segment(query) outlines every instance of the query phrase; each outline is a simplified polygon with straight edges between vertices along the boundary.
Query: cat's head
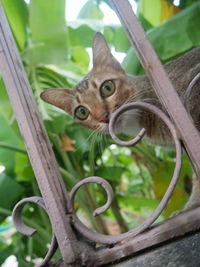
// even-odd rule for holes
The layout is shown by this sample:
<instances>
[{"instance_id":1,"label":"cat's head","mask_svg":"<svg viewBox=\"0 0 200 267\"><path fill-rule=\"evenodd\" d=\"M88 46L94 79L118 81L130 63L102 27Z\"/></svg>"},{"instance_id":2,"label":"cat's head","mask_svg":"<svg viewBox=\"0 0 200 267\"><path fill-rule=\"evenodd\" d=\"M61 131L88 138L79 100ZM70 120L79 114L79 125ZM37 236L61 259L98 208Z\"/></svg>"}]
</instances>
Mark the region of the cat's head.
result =
<instances>
[{"instance_id":1,"label":"cat's head","mask_svg":"<svg viewBox=\"0 0 200 267\"><path fill-rule=\"evenodd\" d=\"M62 109L72 116L76 122L88 128L103 132L107 132L110 114L127 101L131 92L131 82L119 63L113 56L102 34L97 32L93 41L93 68L74 89L48 89L41 94L41 98L45 101Z\"/></svg>"}]
</instances>

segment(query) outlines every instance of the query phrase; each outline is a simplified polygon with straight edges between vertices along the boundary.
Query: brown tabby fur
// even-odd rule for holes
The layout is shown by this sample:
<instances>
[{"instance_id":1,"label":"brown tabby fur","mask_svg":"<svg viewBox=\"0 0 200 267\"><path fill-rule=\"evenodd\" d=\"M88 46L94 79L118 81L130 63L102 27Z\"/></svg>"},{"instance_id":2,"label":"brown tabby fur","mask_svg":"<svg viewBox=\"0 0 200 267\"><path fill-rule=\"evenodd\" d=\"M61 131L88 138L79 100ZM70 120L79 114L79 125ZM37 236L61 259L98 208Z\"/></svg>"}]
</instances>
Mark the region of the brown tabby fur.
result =
<instances>
[{"instance_id":1,"label":"brown tabby fur","mask_svg":"<svg viewBox=\"0 0 200 267\"><path fill-rule=\"evenodd\" d=\"M41 98L45 101L58 107L64 110L73 117L75 108L80 105L87 107L90 113L89 117L85 120L78 120L75 116L74 118L78 123L84 126L97 131L104 132L108 132L108 121L104 120L106 114L111 113L125 103L131 102L139 100L151 103L164 110L155 94L153 89L146 75L135 76L125 73L118 61L113 57L103 36L99 32L94 36L93 47L93 68L73 90L67 89L49 89L41 94ZM126 133L135 135L141 127L145 128L147 132L146 136L151 142L163 145L171 145L171 140L169 132L165 125L155 115L140 110L133 111L123 115L116 126L118 131L122 130ZM189 83L192 79L200 70L200 47L199 47L172 61L164 65L166 71L181 99L183 99L185 91ZM200 82L196 84L190 99L190 112L196 126L200 131L200 109L199 92ZM99 92L102 83L107 80L114 81L116 89L114 94L103 100Z\"/></svg>"},{"instance_id":2,"label":"brown tabby fur","mask_svg":"<svg viewBox=\"0 0 200 267\"><path fill-rule=\"evenodd\" d=\"M161 108L162 108L146 75L136 76L130 75L125 72L117 61L112 55L104 38L99 32L94 36L93 47L93 68L73 90L67 89L49 89L41 94L41 98L47 102L65 110L69 114L73 116L75 108L81 104L90 110L90 114L88 118L82 121L74 117L77 122L85 127L106 133L108 129L108 123L102 120L106 112L111 113L125 103L131 102L139 100L149 102ZM142 111L137 111L123 117L119 123L118 128L125 132L136 134L139 128L145 127L147 131L147 136L152 142L163 145L170 143L169 132L161 121L151 113ZM182 99L187 87L192 78L200 71L200 48L196 48L177 59L166 64L164 66L176 90ZM115 82L116 89L115 93L106 99L102 99L99 92L99 88L105 80L111 80ZM200 128L199 91L195 93L192 97L191 113L198 129Z\"/></svg>"}]
</instances>

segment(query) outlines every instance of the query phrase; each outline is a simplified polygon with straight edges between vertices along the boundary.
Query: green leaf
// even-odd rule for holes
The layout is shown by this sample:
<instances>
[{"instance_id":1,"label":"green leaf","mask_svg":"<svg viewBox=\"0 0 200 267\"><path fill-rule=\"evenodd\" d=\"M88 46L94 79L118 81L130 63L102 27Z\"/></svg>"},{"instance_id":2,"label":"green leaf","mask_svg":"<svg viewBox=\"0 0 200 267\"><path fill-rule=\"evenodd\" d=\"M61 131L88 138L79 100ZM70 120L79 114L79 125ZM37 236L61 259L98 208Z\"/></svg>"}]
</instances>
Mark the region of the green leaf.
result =
<instances>
[{"instance_id":1,"label":"green leaf","mask_svg":"<svg viewBox=\"0 0 200 267\"><path fill-rule=\"evenodd\" d=\"M92 40L94 36L96 31L87 25L85 23L77 28L68 27L68 28L70 43L71 46L79 46L80 44L85 47L91 47L92 43ZM87 38L84 37L87 36Z\"/></svg>"},{"instance_id":2,"label":"green leaf","mask_svg":"<svg viewBox=\"0 0 200 267\"><path fill-rule=\"evenodd\" d=\"M86 19L84 18L91 19L102 19L104 16L97 3L97 1L91 0L87 1L86 3L81 10L78 15L78 19Z\"/></svg>"},{"instance_id":3,"label":"green leaf","mask_svg":"<svg viewBox=\"0 0 200 267\"><path fill-rule=\"evenodd\" d=\"M5 209L12 210L14 205L19 200L21 196L24 191L24 188L18 183L13 179L7 175L6 174L5 172L4 172L0 174L0 207ZM0 216L0 220L1 220L6 217L4 216Z\"/></svg>"},{"instance_id":4,"label":"green leaf","mask_svg":"<svg viewBox=\"0 0 200 267\"><path fill-rule=\"evenodd\" d=\"M7 258L11 255L13 254L13 246L11 245L6 245L8 246L4 245L0 245L0 263L1 267L2 265Z\"/></svg>"},{"instance_id":5,"label":"green leaf","mask_svg":"<svg viewBox=\"0 0 200 267\"><path fill-rule=\"evenodd\" d=\"M142 15L150 24L154 26L154 27L159 25L160 24L160 20L161 4L161 0L140 0L139 3L137 11L138 14L142 14Z\"/></svg>"},{"instance_id":6,"label":"green leaf","mask_svg":"<svg viewBox=\"0 0 200 267\"><path fill-rule=\"evenodd\" d=\"M164 212L165 216L167 217L172 214L175 210L179 210L182 209L188 198L188 195L185 190L185 180L186 176L190 176L191 174L191 167L189 162L184 155L184 158L181 172L178 183L170 200ZM175 165L175 161L164 161L166 162L161 162L157 165L157 169L154 170L151 174L153 178L154 182L154 192L158 200L161 200L167 189L172 178L173 173Z\"/></svg>"},{"instance_id":7,"label":"green leaf","mask_svg":"<svg viewBox=\"0 0 200 267\"><path fill-rule=\"evenodd\" d=\"M182 11L158 27L151 30L147 32L148 37L161 60L164 62L168 61L178 56L199 45L200 45L200 28L195 25L200 25L200 15L199 17L200 9L200 4L199 2ZM140 74L142 71L140 64L133 49L131 48L123 62L123 66L127 72L136 74Z\"/></svg>"},{"instance_id":8,"label":"green leaf","mask_svg":"<svg viewBox=\"0 0 200 267\"><path fill-rule=\"evenodd\" d=\"M3 83L3 79L0 75L0 93L1 91L0 96L0 112L8 121L12 118L13 114L12 108L10 103L9 99L4 82Z\"/></svg>"},{"instance_id":9,"label":"green leaf","mask_svg":"<svg viewBox=\"0 0 200 267\"><path fill-rule=\"evenodd\" d=\"M73 61L77 64L79 64L85 67L88 67L89 66L90 58L88 52L81 46L76 46L72 48L72 57Z\"/></svg>"},{"instance_id":10,"label":"green leaf","mask_svg":"<svg viewBox=\"0 0 200 267\"><path fill-rule=\"evenodd\" d=\"M109 26L105 26L103 29L103 34L105 38L108 43L112 44L114 43L115 31L116 27Z\"/></svg>"},{"instance_id":11,"label":"green leaf","mask_svg":"<svg viewBox=\"0 0 200 267\"><path fill-rule=\"evenodd\" d=\"M128 165L132 163L133 161L132 157L129 155L127 155L120 153L118 155L118 160L123 164L127 166Z\"/></svg>"},{"instance_id":12,"label":"green leaf","mask_svg":"<svg viewBox=\"0 0 200 267\"><path fill-rule=\"evenodd\" d=\"M8 18L9 23L13 32L14 36L19 48L21 51L24 50L27 40L27 35L28 15L28 11L26 3L25 4L24 0L14 0L16 1L10 0L4 0L0 1L2 2L5 12Z\"/></svg>"},{"instance_id":13,"label":"green leaf","mask_svg":"<svg viewBox=\"0 0 200 267\"><path fill-rule=\"evenodd\" d=\"M75 123L74 122L71 126L66 128L66 132L70 138L76 141L75 148L76 148L76 152L75 152L77 159L82 159L84 154L84 153L88 152L89 148L89 144L90 140L89 138L91 134L91 132L90 130L83 127Z\"/></svg>"},{"instance_id":14,"label":"green leaf","mask_svg":"<svg viewBox=\"0 0 200 267\"><path fill-rule=\"evenodd\" d=\"M151 198L137 197L128 197L124 196L126 197L119 198L120 202L120 206L126 208L132 209L139 210L145 207L153 209L155 209L159 203L159 201L155 199Z\"/></svg>"},{"instance_id":15,"label":"green leaf","mask_svg":"<svg viewBox=\"0 0 200 267\"><path fill-rule=\"evenodd\" d=\"M32 55L32 59L35 64L42 63L46 64L61 63L67 61L67 31L65 19L65 0L51 0L51 4L48 0L32 0L30 3L30 26L32 42L38 45L34 47L29 51Z\"/></svg>"},{"instance_id":16,"label":"green leaf","mask_svg":"<svg viewBox=\"0 0 200 267\"><path fill-rule=\"evenodd\" d=\"M100 177L105 178L112 181L117 182L121 177L121 176L126 169L125 167L121 166L103 166L101 167L100 167L95 171L95 175L100 176Z\"/></svg>"},{"instance_id":17,"label":"green leaf","mask_svg":"<svg viewBox=\"0 0 200 267\"><path fill-rule=\"evenodd\" d=\"M182 8L188 7L189 6L193 4L194 4L194 2L200 1L198 0L180 0L180 5L178 5Z\"/></svg>"},{"instance_id":18,"label":"green leaf","mask_svg":"<svg viewBox=\"0 0 200 267\"><path fill-rule=\"evenodd\" d=\"M117 52L127 52L131 45L130 46L130 42L123 28L124 27L119 27L117 30L116 28L114 40L114 45Z\"/></svg>"},{"instance_id":19,"label":"green leaf","mask_svg":"<svg viewBox=\"0 0 200 267\"><path fill-rule=\"evenodd\" d=\"M15 169L16 179L19 181L31 181L34 176L34 174L29 160L28 155L27 155L20 153L16 153L15 158Z\"/></svg>"},{"instance_id":20,"label":"green leaf","mask_svg":"<svg viewBox=\"0 0 200 267\"><path fill-rule=\"evenodd\" d=\"M0 136L0 142L5 143L18 147L20 140L16 134L8 123L2 115L0 113L0 123L1 127ZM7 171L10 172L12 172L14 167L14 161L15 153L14 149L13 151L9 149L3 148L0 147L0 164L5 166Z\"/></svg>"}]
</instances>

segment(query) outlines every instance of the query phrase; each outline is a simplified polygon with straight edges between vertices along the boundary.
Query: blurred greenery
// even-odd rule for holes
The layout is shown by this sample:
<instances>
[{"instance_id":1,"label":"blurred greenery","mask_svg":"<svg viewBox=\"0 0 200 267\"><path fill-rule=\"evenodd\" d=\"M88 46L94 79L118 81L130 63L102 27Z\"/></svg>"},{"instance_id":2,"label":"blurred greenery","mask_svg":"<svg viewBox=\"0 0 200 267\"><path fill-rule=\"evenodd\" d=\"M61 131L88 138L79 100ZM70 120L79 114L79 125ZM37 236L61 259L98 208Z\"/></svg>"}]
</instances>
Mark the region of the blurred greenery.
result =
<instances>
[{"instance_id":1,"label":"blurred greenery","mask_svg":"<svg viewBox=\"0 0 200 267\"><path fill-rule=\"evenodd\" d=\"M65 14L65 0L52 0L50 5L48 0L31 0L29 5L23 0L1 0L12 30L41 114L52 144L66 188L70 190L79 180L92 175L98 175L108 180L113 187L115 199L112 208L99 218L93 218L91 211L105 202L105 194L99 186L91 185L79 191L75 206L77 212L88 226L101 232L112 232L110 221L114 221L118 227L120 232L135 226L148 217L156 207L161 199L171 179L175 163L175 151L143 142L132 148L125 148L117 146L109 136L103 136L82 128L73 121L70 117L60 110L41 101L39 96L42 91L50 87L72 87L89 71L90 56L88 52L92 44L92 39L96 31L102 31L110 46L117 52L127 53L122 64L126 71L133 74L139 74L143 71L134 51L121 25L108 24L104 23L104 13L102 9L102 2L112 9L109 1L103 0L88 0L81 10L76 21L66 21ZM138 0L138 6L137 15L162 62L166 62L184 53L200 44L200 32L199 23L200 1L181 0L178 7L173 6L173 1L157 0L153 1ZM40 194L26 151L24 143L19 131L6 91L2 77L0 83L1 96L0 101L0 164L6 168L0 175L0 232L4 224L8 223L12 210L17 201L23 198ZM41 209L33 205L27 205L23 211L23 218L26 223L38 229L38 233L34 237L28 238L16 232L8 233L3 231L0 235L0 265L10 255L16 255L20 267L27 266L34 266L34 259L44 257L47 245L50 241L51 233L50 224L46 215ZM166 209L159 220L169 217L172 212L182 208L188 197L188 188L191 184L192 169L186 155L184 155L182 171L179 183Z\"/></svg>"}]
</instances>

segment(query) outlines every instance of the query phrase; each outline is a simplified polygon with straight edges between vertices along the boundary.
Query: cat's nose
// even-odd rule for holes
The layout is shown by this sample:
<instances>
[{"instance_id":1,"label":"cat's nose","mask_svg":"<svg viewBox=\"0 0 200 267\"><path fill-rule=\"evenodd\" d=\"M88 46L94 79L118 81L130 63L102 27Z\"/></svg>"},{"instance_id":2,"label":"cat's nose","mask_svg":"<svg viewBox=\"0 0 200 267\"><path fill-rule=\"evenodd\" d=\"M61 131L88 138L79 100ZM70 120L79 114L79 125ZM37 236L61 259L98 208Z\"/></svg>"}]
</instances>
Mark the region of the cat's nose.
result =
<instances>
[{"instance_id":1,"label":"cat's nose","mask_svg":"<svg viewBox=\"0 0 200 267\"><path fill-rule=\"evenodd\" d=\"M99 122L109 123L109 114L111 113L108 112L104 112L106 113L103 113L99 119Z\"/></svg>"}]
</instances>

